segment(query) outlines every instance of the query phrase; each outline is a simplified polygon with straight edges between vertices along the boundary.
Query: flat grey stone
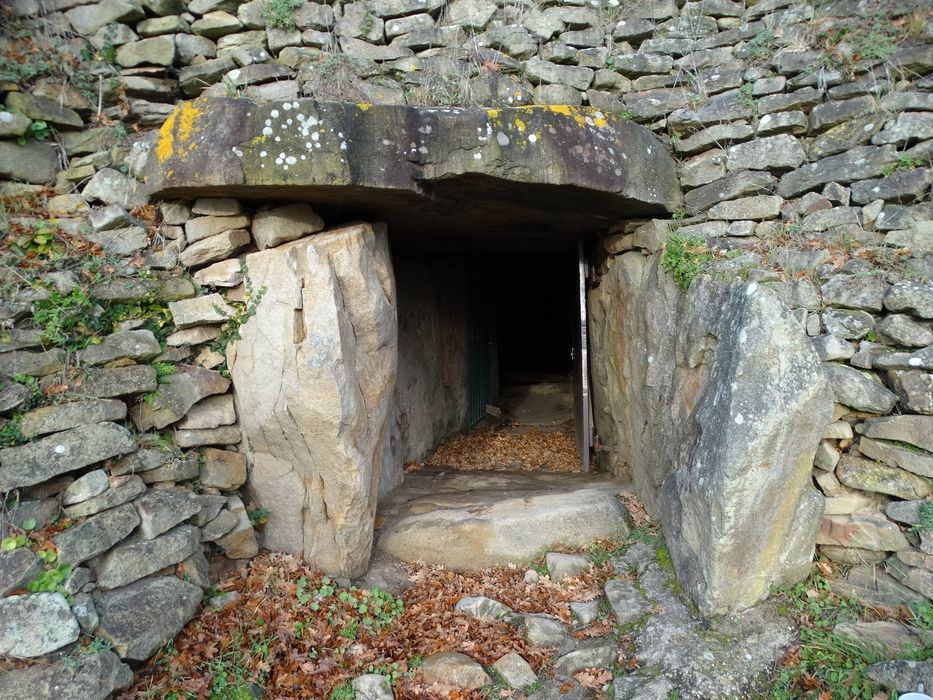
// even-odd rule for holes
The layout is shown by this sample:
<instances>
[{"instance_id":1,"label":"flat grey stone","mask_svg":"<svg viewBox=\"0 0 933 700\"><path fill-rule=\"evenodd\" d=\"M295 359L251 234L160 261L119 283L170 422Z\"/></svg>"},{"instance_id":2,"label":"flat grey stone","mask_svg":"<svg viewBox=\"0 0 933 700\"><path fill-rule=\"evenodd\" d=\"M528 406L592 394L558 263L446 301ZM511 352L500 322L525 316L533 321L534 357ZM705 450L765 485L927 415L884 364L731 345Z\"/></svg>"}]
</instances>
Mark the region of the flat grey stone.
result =
<instances>
[{"instance_id":1,"label":"flat grey stone","mask_svg":"<svg viewBox=\"0 0 933 700\"><path fill-rule=\"evenodd\" d=\"M207 396L225 393L229 387L229 381L218 372L191 365L177 365L174 373L168 376L158 388L154 399L149 402L140 402L133 407L131 414L134 422L139 430L144 431L153 428L160 429L181 419L194 404Z\"/></svg>"},{"instance_id":2,"label":"flat grey stone","mask_svg":"<svg viewBox=\"0 0 933 700\"><path fill-rule=\"evenodd\" d=\"M831 182L842 184L848 184L858 180L870 179L882 175L884 166L896 160L896 154L892 146L858 146L838 155L834 155L802 166L784 175L778 185L777 194L786 198L793 197Z\"/></svg>"},{"instance_id":3,"label":"flat grey stone","mask_svg":"<svg viewBox=\"0 0 933 700\"><path fill-rule=\"evenodd\" d=\"M201 400L192 407L176 427L185 430L192 429L196 430L211 429L236 423L236 415L233 397L232 393L215 396L211 396Z\"/></svg>"},{"instance_id":4,"label":"flat grey stone","mask_svg":"<svg viewBox=\"0 0 933 700\"><path fill-rule=\"evenodd\" d=\"M212 519L204 524L201 529L201 542L214 542L230 532L238 525L240 520L238 515L228 510L222 510Z\"/></svg>"},{"instance_id":5,"label":"flat grey stone","mask_svg":"<svg viewBox=\"0 0 933 700\"><path fill-rule=\"evenodd\" d=\"M64 15L76 32L86 36L93 34L99 29L112 22L129 22L144 19L145 15L141 5L135 0L104 0L104 2L97 3L92 6L84 5L67 10Z\"/></svg>"},{"instance_id":6,"label":"flat grey stone","mask_svg":"<svg viewBox=\"0 0 933 700\"><path fill-rule=\"evenodd\" d=\"M899 467L919 476L927 478L933 478L933 454L917 449L911 449L895 443L862 436L857 444L858 451L870 458L884 463L893 467Z\"/></svg>"},{"instance_id":7,"label":"flat grey stone","mask_svg":"<svg viewBox=\"0 0 933 700\"><path fill-rule=\"evenodd\" d=\"M173 429L172 434L175 444L182 448L189 448L210 445L235 445L241 443L242 435L239 426L233 425L207 429L189 430Z\"/></svg>"},{"instance_id":8,"label":"flat grey stone","mask_svg":"<svg viewBox=\"0 0 933 700\"><path fill-rule=\"evenodd\" d=\"M884 281L878 278L843 274L839 274L832 277L821 286L824 302L828 306L833 306L870 311L881 311L883 307L883 300L888 288Z\"/></svg>"},{"instance_id":9,"label":"flat grey stone","mask_svg":"<svg viewBox=\"0 0 933 700\"><path fill-rule=\"evenodd\" d=\"M107 700L117 691L130 687L134 676L128 665L122 663L117 655L108 650L97 652L89 652L66 656L48 663L38 664L25 668L8 670L0 675L0 697L7 699L55 700L59 698L70 700Z\"/></svg>"},{"instance_id":10,"label":"flat grey stone","mask_svg":"<svg viewBox=\"0 0 933 700\"><path fill-rule=\"evenodd\" d=\"M736 220L744 220L749 219L764 220L777 218L780 214L780 209L784 201L781 197L769 195L756 195L735 200L722 202L709 209L708 216L713 219Z\"/></svg>"},{"instance_id":11,"label":"flat grey stone","mask_svg":"<svg viewBox=\"0 0 933 700\"><path fill-rule=\"evenodd\" d=\"M79 381L71 385L66 395L70 397L81 398L107 398L137 394L155 390L157 386L156 370L148 365L132 365L132 366L108 368L90 368L80 377Z\"/></svg>"},{"instance_id":12,"label":"flat grey stone","mask_svg":"<svg viewBox=\"0 0 933 700\"><path fill-rule=\"evenodd\" d=\"M201 509L191 522L195 525L201 527L216 518L227 501L227 497L222 495L201 494L197 494L198 501L201 505Z\"/></svg>"},{"instance_id":13,"label":"flat grey stone","mask_svg":"<svg viewBox=\"0 0 933 700\"><path fill-rule=\"evenodd\" d=\"M123 586L156 572L165 567L180 562L196 551L200 545L200 534L198 529L189 525L181 525L152 540L128 540L109 551L97 564L97 585L99 589L107 590Z\"/></svg>"},{"instance_id":14,"label":"flat grey stone","mask_svg":"<svg viewBox=\"0 0 933 700\"><path fill-rule=\"evenodd\" d=\"M9 552L5 551L0 552L0 596L4 596L14 590L24 587L38 575L43 569L42 563L29 547L20 547Z\"/></svg>"},{"instance_id":15,"label":"flat grey stone","mask_svg":"<svg viewBox=\"0 0 933 700\"><path fill-rule=\"evenodd\" d=\"M875 319L870 313L863 311L832 308L828 308L821 315L822 323L829 334L835 335L847 340L859 340L863 338L874 329Z\"/></svg>"},{"instance_id":16,"label":"flat grey stone","mask_svg":"<svg viewBox=\"0 0 933 700\"><path fill-rule=\"evenodd\" d=\"M251 237L248 231L241 229L234 229L199 241L186 247L184 251L179 255L179 263L185 267L196 267L228 258L240 249L249 244Z\"/></svg>"},{"instance_id":17,"label":"flat grey stone","mask_svg":"<svg viewBox=\"0 0 933 700\"><path fill-rule=\"evenodd\" d=\"M181 451L176 448L168 447L140 447L137 451L116 461L110 468L110 473L115 476L145 472L164 466L169 463L183 459Z\"/></svg>"},{"instance_id":18,"label":"flat grey stone","mask_svg":"<svg viewBox=\"0 0 933 700\"><path fill-rule=\"evenodd\" d=\"M373 673L359 676L355 678L350 682L354 692L354 700L394 700L394 696L389 678L383 675Z\"/></svg>"},{"instance_id":19,"label":"flat grey stone","mask_svg":"<svg viewBox=\"0 0 933 700\"><path fill-rule=\"evenodd\" d=\"M122 588L101 593L96 601L100 622L97 635L113 643L115 652L125 659L133 661L145 661L160 647L175 637L181 629L195 614L203 594L200 588L172 576L163 576L143 579Z\"/></svg>"},{"instance_id":20,"label":"flat grey stone","mask_svg":"<svg viewBox=\"0 0 933 700\"><path fill-rule=\"evenodd\" d=\"M186 238L189 244L233 230L248 228L250 224L250 216L238 213L234 215L218 215L202 216L188 219L184 225Z\"/></svg>"},{"instance_id":21,"label":"flat grey stone","mask_svg":"<svg viewBox=\"0 0 933 700\"><path fill-rule=\"evenodd\" d=\"M222 548L227 556L232 559L249 558L258 554L258 544L255 532L244 505L238 496L230 496L227 500L227 509L238 517L238 521L235 527L225 535L217 540L217 544Z\"/></svg>"},{"instance_id":22,"label":"flat grey stone","mask_svg":"<svg viewBox=\"0 0 933 700\"><path fill-rule=\"evenodd\" d=\"M105 337L101 343L96 345L91 345L81 352L80 359L83 364L93 366L121 359L144 360L152 359L161 353L161 347L152 332L148 330L133 330L114 333Z\"/></svg>"},{"instance_id":23,"label":"flat grey stone","mask_svg":"<svg viewBox=\"0 0 933 700\"><path fill-rule=\"evenodd\" d=\"M110 488L99 495L65 508L65 515L71 518L83 518L118 506L127 503L146 490L146 486L138 476L130 476L126 477L116 477L112 479Z\"/></svg>"},{"instance_id":24,"label":"flat grey stone","mask_svg":"<svg viewBox=\"0 0 933 700\"><path fill-rule=\"evenodd\" d=\"M922 324L905 314L891 314L884 317L876 326L877 332L883 335L898 345L909 347L921 347L933 345L933 332L928 324ZM919 368L919 364L914 367L905 367L904 369ZM901 369L901 368L888 367L892 369Z\"/></svg>"},{"instance_id":25,"label":"flat grey stone","mask_svg":"<svg viewBox=\"0 0 933 700\"><path fill-rule=\"evenodd\" d=\"M83 196L89 201L99 200L105 204L118 204L128 210L146 204L148 200L141 185L131 178L118 171L111 168L103 168L96 173L82 191Z\"/></svg>"},{"instance_id":26,"label":"flat grey stone","mask_svg":"<svg viewBox=\"0 0 933 700\"><path fill-rule=\"evenodd\" d=\"M586 639L577 645L576 649L558 658L554 663L555 674L560 678L568 678L578 671L587 668L612 668L616 663L619 651L617 642L612 638Z\"/></svg>"},{"instance_id":27,"label":"flat grey stone","mask_svg":"<svg viewBox=\"0 0 933 700\"><path fill-rule=\"evenodd\" d=\"M618 625L626 625L639 620L649 613L652 607L632 581L621 579L606 581L605 588L605 593L614 614Z\"/></svg>"},{"instance_id":28,"label":"flat grey stone","mask_svg":"<svg viewBox=\"0 0 933 700\"><path fill-rule=\"evenodd\" d=\"M80 627L72 614L66 598L59 593L37 593L35 594L11 596L0 599L0 653L18 657L38 657L56 650L75 641L80 633Z\"/></svg>"},{"instance_id":29,"label":"flat grey stone","mask_svg":"<svg viewBox=\"0 0 933 700\"><path fill-rule=\"evenodd\" d=\"M417 677L427 684L438 683L471 690L475 690L491 683L491 679L485 672L480 664L461 653L446 652L433 654L424 658L422 665L417 669Z\"/></svg>"},{"instance_id":30,"label":"flat grey stone","mask_svg":"<svg viewBox=\"0 0 933 700\"><path fill-rule=\"evenodd\" d=\"M730 172L738 170L765 170L773 172L784 172L798 167L806 160L806 155L796 138L788 134L779 135L761 138L751 141L730 146L727 151L727 168Z\"/></svg>"},{"instance_id":31,"label":"flat grey stone","mask_svg":"<svg viewBox=\"0 0 933 700\"><path fill-rule=\"evenodd\" d=\"M140 478L147 484L167 482L179 482L192 480L198 478L199 468L197 454L193 452L181 457L172 459L160 466L140 473Z\"/></svg>"},{"instance_id":32,"label":"flat grey stone","mask_svg":"<svg viewBox=\"0 0 933 700\"><path fill-rule=\"evenodd\" d=\"M99 624L99 617L96 611L96 607L89 593L79 593L74 595L71 604L71 609L83 633L91 635Z\"/></svg>"},{"instance_id":33,"label":"flat grey stone","mask_svg":"<svg viewBox=\"0 0 933 700\"><path fill-rule=\"evenodd\" d=\"M581 602L575 601L569 604L574 628L582 628L587 626L598 619L600 604L598 600Z\"/></svg>"},{"instance_id":34,"label":"flat grey stone","mask_svg":"<svg viewBox=\"0 0 933 700\"><path fill-rule=\"evenodd\" d=\"M62 498L62 506L68 506L83 502L106 491L110 486L107 472L102 469L98 469L89 472L72 482L65 491Z\"/></svg>"},{"instance_id":35,"label":"flat grey stone","mask_svg":"<svg viewBox=\"0 0 933 700\"><path fill-rule=\"evenodd\" d=\"M933 169L927 168L917 168L904 172L894 173L887 177L873 180L869 180L852 183L851 188L852 197L855 202L862 204L867 204L878 199L906 204L921 200L924 193L929 191L930 184L933 180Z\"/></svg>"},{"instance_id":36,"label":"flat grey stone","mask_svg":"<svg viewBox=\"0 0 933 700\"><path fill-rule=\"evenodd\" d=\"M135 508L127 503L116 508L98 514L75 526L56 535L53 539L58 552L59 561L76 565L105 552L126 538L140 522Z\"/></svg>"},{"instance_id":37,"label":"flat grey stone","mask_svg":"<svg viewBox=\"0 0 933 700\"><path fill-rule=\"evenodd\" d=\"M105 421L116 421L126 418L126 403L113 399L101 399L54 404L28 412L22 418L21 431L25 437L36 437L50 433L63 431L83 425L99 423Z\"/></svg>"},{"instance_id":38,"label":"flat grey stone","mask_svg":"<svg viewBox=\"0 0 933 700\"><path fill-rule=\"evenodd\" d=\"M20 350L0 354L0 375L13 376L20 374L32 376L43 376L59 371L64 365L64 351L58 347L47 350L38 351Z\"/></svg>"},{"instance_id":39,"label":"flat grey stone","mask_svg":"<svg viewBox=\"0 0 933 700\"><path fill-rule=\"evenodd\" d=\"M0 140L0 178L8 180L39 184L50 184L54 182L60 170L58 155L53 144L31 140L27 140L25 145L20 145L14 140Z\"/></svg>"},{"instance_id":40,"label":"flat grey stone","mask_svg":"<svg viewBox=\"0 0 933 700\"><path fill-rule=\"evenodd\" d=\"M228 305L224 297L217 293L177 301L169 303L169 308L172 314L174 324L179 329L186 329L205 324L222 323L228 320L236 314L235 308Z\"/></svg>"},{"instance_id":41,"label":"flat grey stone","mask_svg":"<svg viewBox=\"0 0 933 700\"><path fill-rule=\"evenodd\" d=\"M560 649L572 646L567 627L556 617L545 614L524 614L520 616L524 623L524 635L529 642L538 646L553 647Z\"/></svg>"},{"instance_id":42,"label":"flat grey stone","mask_svg":"<svg viewBox=\"0 0 933 700\"><path fill-rule=\"evenodd\" d=\"M134 505L139 515L139 536L144 540L150 540L165 532L194 515L200 512L202 505L196 495L186 489L176 488L164 488L162 489L152 489L134 501Z\"/></svg>"},{"instance_id":43,"label":"flat grey stone","mask_svg":"<svg viewBox=\"0 0 933 700\"><path fill-rule=\"evenodd\" d=\"M104 422L98 424L81 426L43 438L21 446L0 450L0 490L4 491L40 483L54 477L109 458L130 452L135 448L135 441L126 429L114 423Z\"/></svg>"},{"instance_id":44,"label":"flat grey stone","mask_svg":"<svg viewBox=\"0 0 933 700\"><path fill-rule=\"evenodd\" d=\"M578 576L589 569L592 563L591 559L586 554L568 554L553 552L548 552L545 556L545 562L550 577L553 582L559 583L565 578Z\"/></svg>"},{"instance_id":45,"label":"flat grey stone","mask_svg":"<svg viewBox=\"0 0 933 700\"><path fill-rule=\"evenodd\" d=\"M834 335L828 335L820 336L812 339L814 346L822 361L846 360L853 356L855 351L853 344L844 339Z\"/></svg>"},{"instance_id":46,"label":"flat grey stone","mask_svg":"<svg viewBox=\"0 0 933 700\"><path fill-rule=\"evenodd\" d=\"M855 513L824 516L821 527L816 539L817 544L858 548L873 551L890 552L908 548L910 544L898 527L881 513L874 511L865 511Z\"/></svg>"},{"instance_id":47,"label":"flat grey stone","mask_svg":"<svg viewBox=\"0 0 933 700\"><path fill-rule=\"evenodd\" d=\"M933 283L924 283L907 281L894 284L887 293L884 300L884 307L890 311L897 312L906 312L924 319L933 319Z\"/></svg>"},{"instance_id":48,"label":"flat grey stone","mask_svg":"<svg viewBox=\"0 0 933 700\"><path fill-rule=\"evenodd\" d=\"M460 599L455 606L455 610L466 614L472 617L482 618L499 619L512 612L510 607L490 598L483 596L465 597Z\"/></svg>"},{"instance_id":49,"label":"flat grey stone","mask_svg":"<svg viewBox=\"0 0 933 700\"><path fill-rule=\"evenodd\" d=\"M886 416L867 419L857 427L858 432L868 437L909 443L929 452L933 452L933 416L906 415Z\"/></svg>"},{"instance_id":50,"label":"flat grey stone","mask_svg":"<svg viewBox=\"0 0 933 700\"><path fill-rule=\"evenodd\" d=\"M877 380L854 368L836 363L824 363L824 367L828 375L831 387L837 402L857 410L880 414L890 413L898 397L886 388Z\"/></svg>"},{"instance_id":51,"label":"flat grey stone","mask_svg":"<svg viewBox=\"0 0 933 700\"><path fill-rule=\"evenodd\" d=\"M79 114L56 100L25 92L14 91L7 94L6 101L7 107L34 120L44 121L48 124L61 130L72 129L81 129L84 125Z\"/></svg>"},{"instance_id":52,"label":"flat grey stone","mask_svg":"<svg viewBox=\"0 0 933 700\"><path fill-rule=\"evenodd\" d=\"M905 470L849 454L845 454L841 458L835 472L840 482L849 487L865 491L887 494L902 499L921 499L927 496L930 490L927 480Z\"/></svg>"},{"instance_id":53,"label":"flat grey stone","mask_svg":"<svg viewBox=\"0 0 933 700\"><path fill-rule=\"evenodd\" d=\"M308 204L296 203L258 211L253 220L252 232L259 248L263 249L271 247L321 231L324 227L324 221Z\"/></svg>"},{"instance_id":54,"label":"flat grey stone","mask_svg":"<svg viewBox=\"0 0 933 700\"><path fill-rule=\"evenodd\" d=\"M916 692L921 685L926 689L933 688L933 659L921 661L897 659L872 664L865 671L866 675L877 683L901 693Z\"/></svg>"},{"instance_id":55,"label":"flat grey stone","mask_svg":"<svg viewBox=\"0 0 933 700\"><path fill-rule=\"evenodd\" d=\"M929 415L933 414L933 374L917 370L892 370L887 372L887 379L893 391L898 397L898 404L904 411Z\"/></svg>"}]
</instances>

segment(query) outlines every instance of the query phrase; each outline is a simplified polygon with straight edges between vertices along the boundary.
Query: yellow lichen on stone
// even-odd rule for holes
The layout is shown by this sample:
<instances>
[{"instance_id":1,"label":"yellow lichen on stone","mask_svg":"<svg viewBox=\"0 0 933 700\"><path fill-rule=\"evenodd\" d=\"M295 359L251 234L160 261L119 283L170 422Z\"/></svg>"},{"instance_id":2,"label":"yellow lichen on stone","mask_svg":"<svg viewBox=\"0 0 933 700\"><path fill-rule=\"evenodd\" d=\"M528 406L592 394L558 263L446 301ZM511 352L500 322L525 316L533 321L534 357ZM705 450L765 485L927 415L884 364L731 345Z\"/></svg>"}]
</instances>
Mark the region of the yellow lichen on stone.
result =
<instances>
[{"instance_id":1,"label":"yellow lichen on stone","mask_svg":"<svg viewBox=\"0 0 933 700\"><path fill-rule=\"evenodd\" d=\"M160 164L174 156L181 157L185 156L193 146L191 140L195 130L195 120L203 113L195 102L186 102L175 108L160 128L158 142L156 146L156 154Z\"/></svg>"},{"instance_id":2,"label":"yellow lichen on stone","mask_svg":"<svg viewBox=\"0 0 933 700\"><path fill-rule=\"evenodd\" d=\"M358 103L357 105L360 110L360 111L364 112L368 111L371 107L371 103Z\"/></svg>"},{"instance_id":3,"label":"yellow lichen on stone","mask_svg":"<svg viewBox=\"0 0 933 700\"><path fill-rule=\"evenodd\" d=\"M174 148L174 128L176 117L180 108L176 107L162 125L159 131L159 138L155 149L158 160L160 164L172 156Z\"/></svg>"},{"instance_id":4,"label":"yellow lichen on stone","mask_svg":"<svg viewBox=\"0 0 933 700\"><path fill-rule=\"evenodd\" d=\"M182 144L186 143L191 138L195 118L201 114L200 110L191 102L186 102L181 107L181 111L178 128L177 139Z\"/></svg>"},{"instance_id":5,"label":"yellow lichen on stone","mask_svg":"<svg viewBox=\"0 0 933 700\"><path fill-rule=\"evenodd\" d=\"M526 128L526 127L525 123L521 120L520 119L516 119L515 121L515 125L518 129L520 132L524 132Z\"/></svg>"}]
</instances>

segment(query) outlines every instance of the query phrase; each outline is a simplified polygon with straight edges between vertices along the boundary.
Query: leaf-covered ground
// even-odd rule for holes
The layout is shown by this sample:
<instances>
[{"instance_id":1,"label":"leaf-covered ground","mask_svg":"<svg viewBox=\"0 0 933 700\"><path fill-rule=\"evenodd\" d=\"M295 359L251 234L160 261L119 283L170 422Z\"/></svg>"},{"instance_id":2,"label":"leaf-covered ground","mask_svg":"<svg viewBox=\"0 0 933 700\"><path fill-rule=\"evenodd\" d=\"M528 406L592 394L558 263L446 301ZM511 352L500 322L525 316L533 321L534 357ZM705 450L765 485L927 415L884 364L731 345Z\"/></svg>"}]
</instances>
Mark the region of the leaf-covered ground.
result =
<instances>
[{"instance_id":1,"label":"leaf-covered ground","mask_svg":"<svg viewBox=\"0 0 933 700\"><path fill-rule=\"evenodd\" d=\"M579 456L572 433L565 431L544 431L535 429L520 433L507 432L507 426L485 430L478 430L467 434L451 436L426 460L425 465L467 470L512 470L566 472L578 472L582 470ZM413 465L407 465L410 471Z\"/></svg>"},{"instance_id":2,"label":"leaf-covered ground","mask_svg":"<svg viewBox=\"0 0 933 700\"><path fill-rule=\"evenodd\" d=\"M206 606L176 639L138 670L134 685L119 697L123 700L159 697L174 700L184 698L250 698L261 687L269 698L327 698L353 677L373 671L392 677L398 698L480 698L480 694L420 684L416 670L422 658L438 652L462 652L487 667L510 650L522 655L537 672L550 661L550 650L529 645L517 628L501 621L480 620L453 610L462 596L488 595L520 612L546 612L570 622L569 602L596 598L601 593L600 580L606 571L598 569L557 587L544 576L536 583L525 583L523 568L503 567L463 573L412 564L412 584L398 600L383 592L341 588L289 555L265 554L253 559L244 570L231 574L216 587L218 592L236 596L236 601L222 608Z\"/></svg>"}]
</instances>

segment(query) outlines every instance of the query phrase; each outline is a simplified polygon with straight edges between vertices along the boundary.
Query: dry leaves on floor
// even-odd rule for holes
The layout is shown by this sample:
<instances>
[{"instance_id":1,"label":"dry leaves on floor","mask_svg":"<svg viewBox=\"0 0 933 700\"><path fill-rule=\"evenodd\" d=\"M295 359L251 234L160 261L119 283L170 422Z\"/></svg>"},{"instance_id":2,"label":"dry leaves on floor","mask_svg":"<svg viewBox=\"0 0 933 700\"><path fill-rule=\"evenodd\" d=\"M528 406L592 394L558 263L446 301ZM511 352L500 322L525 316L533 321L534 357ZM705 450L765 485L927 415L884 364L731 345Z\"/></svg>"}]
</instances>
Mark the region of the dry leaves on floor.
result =
<instances>
[{"instance_id":1,"label":"dry leaves on floor","mask_svg":"<svg viewBox=\"0 0 933 700\"><path fill-rule=\"evenodd\" d=\"M627 511L635 528L640 528L653 522L644 505L633 492L624 491L617 493L618 497Z\"/></svg>"},{"instance_id":2,"label":"dry leaves on floor","mask_svg":"<svg viewBox=\"0 0 933 700\"><path fill-rule=\"evenodd\" d=\"M412 565L412 586L401 595L404 607L397 616L373 614L378 595L353 589L335 589L325 600L316 594L331 583L292 556L275 553L255 557L244 570L232 573L217 585L219 591L237 593L237 600L223 609L204 608L169 645L137 670L134 685L118 697L123 700L163 697L211 699L247 697L250 682L264 689L267 698L328 698L333 688L367 671L395 675L396 698L450 698L450 694L419 683L414 661L437 652L463 652L486 667L511 650L521 655L537 670L550 661L551 651L530 645L518 628L501 621L476 619L453 609L461 597L487 595L521 612L546 612L570 622L569 601L595 598L601 589L595 572L589 572L558 587L545 578L534 584L524 582L524 568L502 567L461 573L435 567ZM479 693L456 692L464 700L480 699Z\"/></svg>"},{"instance_id":3,"label":"dry leaves on floor","mask_svg":"<svg viewBox=\"0 0 933 700\"><path fill-rule=\"evenodd\" d=\"M562 431L547 432L539 430L532 430L522 433L511 433L500 430L479 430L469 434L453 436L446 441L425 461L425 465L467 470L509 470L567 472L582 472L580 460L573 435Z\"/></svg>"}]
</instances>

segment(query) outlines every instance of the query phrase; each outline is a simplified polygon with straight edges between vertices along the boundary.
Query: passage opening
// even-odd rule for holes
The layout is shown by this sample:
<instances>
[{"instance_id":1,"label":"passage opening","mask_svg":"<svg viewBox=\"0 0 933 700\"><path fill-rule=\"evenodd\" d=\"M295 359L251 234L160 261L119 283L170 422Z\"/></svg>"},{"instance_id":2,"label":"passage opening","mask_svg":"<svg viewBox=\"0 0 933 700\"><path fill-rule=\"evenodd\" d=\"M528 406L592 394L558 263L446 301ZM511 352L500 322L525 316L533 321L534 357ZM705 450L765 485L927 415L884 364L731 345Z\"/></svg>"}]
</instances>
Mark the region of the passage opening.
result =
<instances>
[{"instance_id":1,"label":"passage opening","mask_svg":"<svg viewBox=\"0 0 933 700\"><path fill-rule=\"evenodd\" d=\"M405 447L406 465L410 470L422 465L464 469L513 469L551 471L582 471L583 465L575 436L574 393L580 383L575 371L574 355L581 324L577 250L569 247L558 250L469 252L414 255L409 251L392 251L399 294L399 424Z\"/></svg>"}]
</instances>

